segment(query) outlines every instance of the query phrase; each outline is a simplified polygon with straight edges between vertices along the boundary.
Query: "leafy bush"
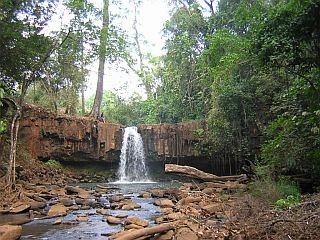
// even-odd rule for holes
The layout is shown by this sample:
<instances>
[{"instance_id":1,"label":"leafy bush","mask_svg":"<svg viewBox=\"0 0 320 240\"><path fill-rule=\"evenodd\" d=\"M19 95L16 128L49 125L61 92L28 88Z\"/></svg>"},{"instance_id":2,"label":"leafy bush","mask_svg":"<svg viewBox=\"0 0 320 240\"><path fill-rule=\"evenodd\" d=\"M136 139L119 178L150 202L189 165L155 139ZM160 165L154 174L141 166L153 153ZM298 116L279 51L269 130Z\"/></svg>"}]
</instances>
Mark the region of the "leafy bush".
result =
<instances>
[{"instance_id":1,"label":"leafy bush","mask_svg":"<svg viewBox=\"0 0 320 240\"><path fill-rule=\"evenodd\" d=\"M279 210L288 209L298 204L299 204L300 200L300 199L292 195L287 196L286 198L282 198L277 201L276 200L275 206L276 204L276 209Z\"/></svg>"},{"instance_id":2,"label":"leafy bush","mask_svg":"<svg viewBox=\"0 0 320 240\"><path fill-rule=\"evenodd\" d=\"M45 163L46 165L51 167L54 168L62 168L62 165L59 161L51 159L49 160Z\"/></svg>"},{"instance_id":3,"label":"leafy bush","mask_svg":"<svg viewBox=\"0 0 320 240\"><path fill-rule=\"evenodd\" d=\"M7 121L5 120L0 120L0 134L1 134L5 132L6 132L7 128Z\"/></svg>"},{"instance_id":4,"label":"leafy bush","mask_svg":"<svg viewBox=\"0 0 320 240\"><path fill-rule=\"evenodd\" d=\"M281 196L281 198L285 199L290 196L294 197L296 199L300 200L300 196L301 196L299 187L298 186L296 183L290 180L286 177L281 176L283 177L278 178L280 179L276 182L276 186Z\"/></svg>"}]
</instances>

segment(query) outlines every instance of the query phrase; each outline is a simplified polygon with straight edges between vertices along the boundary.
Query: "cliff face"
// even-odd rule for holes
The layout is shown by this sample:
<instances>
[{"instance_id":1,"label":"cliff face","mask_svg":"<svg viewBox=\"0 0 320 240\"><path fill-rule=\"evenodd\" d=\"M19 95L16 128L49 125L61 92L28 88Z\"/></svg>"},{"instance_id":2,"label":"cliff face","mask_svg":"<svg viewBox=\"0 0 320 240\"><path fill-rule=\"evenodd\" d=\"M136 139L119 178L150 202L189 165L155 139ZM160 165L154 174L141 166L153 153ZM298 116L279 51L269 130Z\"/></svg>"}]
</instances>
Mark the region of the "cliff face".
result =
<instances>
[{"instance_id":1,"label":"cliff face","mask_svg":"<svg viewBox=\"0 0 320 240\"><path fill-rule=\"evenodd\" d=\"M153 155L155 154L160 157L180 158L187 157L194 157L198 155L194 145L202 141L196 133L205 129L205 122L185 122L187 123L168 124L164 124L138 125L138 129L142 137L145 146L144 147L147 155Z\"/></svg>"},{"instance_id":2,"label":"cliff face","mask_svg":"<svg viewBox=\"0 0 320 240\"><path fill-rule=\"evenodd\" d=\"M23 115L20 122L19 139L22 143L29 151L32 157L42 159L58 159L66 161L86 161L91 160L100 161L110 161L117 160L120 152L121 144L121 125L101 122L90 118L84 118L65 116L61 116L38 109L26 106L24 108Z\"/></svg>"},{"instance_id":3,"label":"cliff face","mask_svg":"<svg viewBox=\"0 0 320 240\"><path fill-rule=\"evenodd\" d=\"M122 125L102 122L91 118L84 118L59 115L28 106L25 106L20 123L19 140L30 153L33 158L46 159L56 159L66 161L107 161L105 162L119 161L122 139ZM144 144L147 159L180 158L197 156L195 146L200 140L195 133L198 129L202 129L205 127L203 122L192 122L188 123L168 124L139 125L137 130L141 133Z\"/></svg>"}]
</instances>

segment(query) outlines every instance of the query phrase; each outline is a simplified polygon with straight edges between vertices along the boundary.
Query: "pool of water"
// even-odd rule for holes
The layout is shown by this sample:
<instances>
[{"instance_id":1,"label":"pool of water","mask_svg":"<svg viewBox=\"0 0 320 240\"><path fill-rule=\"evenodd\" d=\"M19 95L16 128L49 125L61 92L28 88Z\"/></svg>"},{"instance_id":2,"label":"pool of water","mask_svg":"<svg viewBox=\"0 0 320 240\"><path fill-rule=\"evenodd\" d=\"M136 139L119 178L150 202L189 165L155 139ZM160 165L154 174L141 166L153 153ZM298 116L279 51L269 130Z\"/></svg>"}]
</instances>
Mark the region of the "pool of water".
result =
<instances>
[{"instance_id":1,"label":"pool of water","mask_svg":"<svg viewBox=\"0 0 320 240\"><path fill-rule=\"evenodd\" d=\"M74 239L90 240L92 239L99 240L108 238L104 235L122 230L122 225L111 225L104 221L105 216L95 214L96 210L94 209L89 210L79 210L71 212L66 216L64 217L64 221L72 221L76 219L78 214L84 213L88 214L89 220L88 222L84 222L74 225L67 225L63 224L59 225L52 225L57 218L41 220L35 220L22 226L23 230L21 239L57 240ZM159 208L157 206L153 205L154 199L150 198L145 199L137 197L139 192L156 188L168 188L180 186L179 182L174 181L170 182L157 182L123 183L117 182L101 184L97 184L116 189L113 194L121 193L131 197L131 199L141 205L141 209L132 211L118 210L110 210L112 216L124 213L131 217L136 216L142 219L148 220L152 226L154 218L158 215ZM78 185L89 189L93 189L98 185L95 183L83 183ZM102 195L102 198L108 198L111 194Z\"/></svg>"}]
</instances>

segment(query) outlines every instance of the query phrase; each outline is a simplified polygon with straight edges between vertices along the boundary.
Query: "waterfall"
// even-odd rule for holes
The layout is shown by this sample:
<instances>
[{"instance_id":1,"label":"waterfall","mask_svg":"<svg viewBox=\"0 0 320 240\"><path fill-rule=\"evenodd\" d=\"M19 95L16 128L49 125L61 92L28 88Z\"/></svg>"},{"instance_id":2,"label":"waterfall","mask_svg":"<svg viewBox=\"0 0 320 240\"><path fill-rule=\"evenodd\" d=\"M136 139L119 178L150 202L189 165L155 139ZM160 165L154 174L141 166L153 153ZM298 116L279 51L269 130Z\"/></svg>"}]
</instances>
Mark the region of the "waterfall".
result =
<instances>
[{"instance_id":1,"label":"waterfall","mask_svg":"<svg viewBox=\"0 0 320 240\"><path fill-rule=\"evenodd\" d=\"M145 163L145 158L143 146L143 142L141 136L138 132L136 127L128 127L124 129L123 139L120 158L120 166L118 172L118 177L120 182L140 182L149 181L147 169Z\"/></svg>"}]
</instances>

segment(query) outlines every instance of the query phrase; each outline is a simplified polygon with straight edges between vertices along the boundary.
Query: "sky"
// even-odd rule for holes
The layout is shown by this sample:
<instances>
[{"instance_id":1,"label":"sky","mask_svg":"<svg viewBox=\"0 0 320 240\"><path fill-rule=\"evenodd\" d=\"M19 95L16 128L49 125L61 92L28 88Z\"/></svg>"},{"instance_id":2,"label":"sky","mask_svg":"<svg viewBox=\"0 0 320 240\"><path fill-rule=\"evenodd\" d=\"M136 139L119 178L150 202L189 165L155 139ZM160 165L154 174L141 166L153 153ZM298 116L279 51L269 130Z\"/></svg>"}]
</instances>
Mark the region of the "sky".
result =
<instances>
[{"instance_id":1,"label":"sky","mask_svg":"<svg viewBox=\"0 0 320 240\"><path fill-rule=\"evenodd\" d=\"M148 42L141 44L142 51L145 53L149 52L154 56L158 56L164 53L162 50L164 42L161 31L163 28L165 21L169 19L169 8L166 0L143 0L139 10L139 15L137 16L138 26L138 30L144 38L140 40L145 40ZM136 92L137 93L144 97L146 96L143 88L139 86L139 82L137 76L132 72L126 72L113 66L106 64L105 68L104 83L104 90L108 90L119 93L123 99L127 99ZM62 27L70 22L71 16L68 15L68 11L60 3L56 10L57 14L54 15L45 33L50 34L51 31L59 31ZM85 92L85 99L95 94L97 81L98 64L98 60L89 65L89 73L87 79L87 88ZM125 29L128 34L133 30L132 25L134 16L133 11L129 11L129 13L116 21ZM121 0L122 7L115 5L110 0L110 12L115 13L119 11L123 11L124 7L130 9L129 0ZM90 0L97 8L102 9L103 0ZM119 14L123 16L123 12Z\"/></svg>"},{"instance_id":2,"label":"sky","mask_svg":"<svg viewBox=\"0 0 320 240\"><path fill-rule=\"evenodd\" d=\"M149 43L147 44L142 43L141 47L144 52L149 52L155 56L161 55L163 53L162 49L164 45L164 40L160 37L162 36L161 31L166 20L169 20L169 8L166 0L144 0L139 10L138 21L138 31L142 34L144 39ZM146 96L142 87L139 87L139 82L137 76L132 72L127 73L109 65L105 67L104 86L104 90L116 91L122 98L127 99L136 92L140 94L143 98ZM98 60L90 66L90 72L88 77L87 88L85 95L86 98L95 93L97 80ZM133 12L129 13L124 20L122 19L124 25L123 27L127 29L128 33L132 30L132 24ZM111 5L110 11L112 11L112 7L116 7Z\"/></svg>"}]
</instances>

